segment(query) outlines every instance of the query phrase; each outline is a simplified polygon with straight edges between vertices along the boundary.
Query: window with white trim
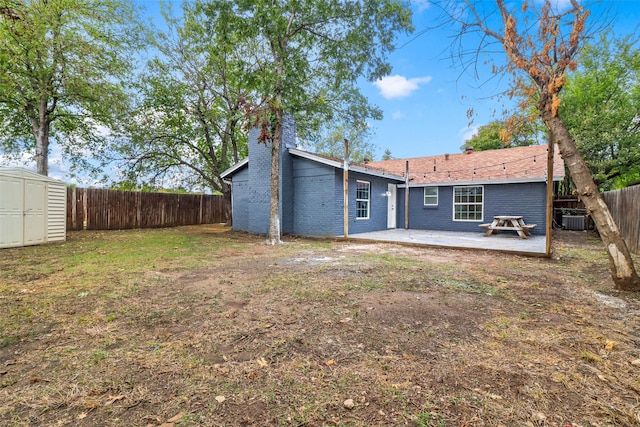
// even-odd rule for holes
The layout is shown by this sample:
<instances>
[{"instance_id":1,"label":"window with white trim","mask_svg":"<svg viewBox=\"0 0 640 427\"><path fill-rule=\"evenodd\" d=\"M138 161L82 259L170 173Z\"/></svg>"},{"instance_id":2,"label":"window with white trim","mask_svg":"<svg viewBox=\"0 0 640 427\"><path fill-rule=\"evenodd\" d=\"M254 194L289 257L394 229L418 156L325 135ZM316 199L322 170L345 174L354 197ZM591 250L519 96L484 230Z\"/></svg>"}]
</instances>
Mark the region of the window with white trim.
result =
<instances>
[{"instance_id":1,"label":"window with white trim","mask_svg":"<svg viewBox=\"0 0 640 427\"><path fill-rule=\"evenodd\" d=\"M483 217L483 186L469 186L467 187L454 187L453 219L461 221L482 221Z\"/></svg>"},{"instance_id":2,"label":"window with white trim","mask_svg":"<svg viewBox=\"0 0 640 427\"><path fill-rule=\"evenodd\" d=\"M356 219L368 219L370 211L370 183L366 181L362 181L358 180L356 183Z\"/></svg>"},{"instance_id":3,"label":"window with white trim","mask_svg":"<svg viewBox=\"0 0 640 427\"><path fill-rule=\"evenodd\" d=\"M437 206L438 204L438 187L424 187L424 206Z\"/></svg>"}]
</instances>

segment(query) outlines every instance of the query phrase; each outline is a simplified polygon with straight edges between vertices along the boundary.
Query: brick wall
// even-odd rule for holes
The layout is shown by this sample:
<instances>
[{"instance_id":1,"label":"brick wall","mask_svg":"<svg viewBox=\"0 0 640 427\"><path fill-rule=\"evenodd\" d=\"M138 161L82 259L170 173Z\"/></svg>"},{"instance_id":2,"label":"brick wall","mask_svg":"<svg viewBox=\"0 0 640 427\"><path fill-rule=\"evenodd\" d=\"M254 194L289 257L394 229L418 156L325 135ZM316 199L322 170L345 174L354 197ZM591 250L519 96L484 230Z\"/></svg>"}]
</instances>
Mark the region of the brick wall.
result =
<instances>
[{"instance_id":1,"label":"brick wall","mask_svg":"<svg viewBox=\"0 0 640 427\"><path fill-rule=\"evenodd\" d=\"M234 213L233 229L258 234L268 234L270 214L270 200L271 192L270 187L271 165L271 144L258 143L259 129L251 129L249 133L248 148L250 162L246 169L235 173L233 177L233 185L232 194L234 206ZM280 156L280 212L281 232L290 234L293 230L293 181L292 176L293 162L286 149L295 146L295 123L292 116L287 114L283 124L283 137Z\"/></svg>"},{"instance_id":2,"label":"brick wall","mask_svg":"<svg viewBox=\"0 0 640 427\"><path fill-rule=\"evenodd\" d=\"M335 223L336 207L335 189L336 185L336 176L332 167L301 158L296 158L294 162L293 175L293 181L295 188L293 200L293 234L316 236L332 236L336 235ZM340 210L340 219L342 211L342 195L339 200Z\"/></svg>"},{"instance_id":3,"label":"brick wall","mask_svg":"<svg viewBox=\"0 0 640 427\"><path fill-rule=\"evenodd\" d=\"M247 231L258 234L267 234L269 229L270 180L271 162L271 146L263 144L258 142L258 137L260 133L260 129L251 129L249 133L248 146L249 163L248 168L248 204L247 202L248 216ZM234 187L234 192L238 193Z\"/></svg>"},{"instance_id":4,"label":"brick wall","mask_svg":"<svg viewBox=\"0 0 640 427\"><path fill-rule=\"evenodd\" d=\"M296 148L296 134L295 121L292 115L285 114L282 133L283 137L280 155L280 202L281 232L290 234L294 232L294 189L293 168L294 160L287 150L289 148Z\"/></svg>"},{"instance_id":5,"label":"brick wall","mask_svg":"<svg viewBox=\"0 0 640 427\"><path fill-rule=\"evenodd\" d=\"M483 221L453 221L453 186L447 186L439 187L438 203L437 207L424 206L424 197L423 188L411 188L409 199L409 228L435 230L469 232L480 231L479 224L491 222L495 215L522 215L525 222L529 224L538 224L531 234L544 234L546 227L546 187L544 183L520 183L518 184L498 184L484 185L484 216ZM398 227L404 227L404 200L405 188L398 189Z\"/></svg>"},{"instance_id":6,"label":"brick wall","mask_svg":"<svg viewBox=\"0 0 640 427\"><path fill-rule=\"evenodd\" d=\"M388 190L388 181L381 178L350 172L349 175L349 210L348 214L349 220L349 234L359 233L383 230L387 230L387 220L388 198L382 195ZM370 210L369 219L356 219L356 187L357 180L365 181L370 183ZM340 233L343 233L342 211L340 217ZM339 189L342 191L342 184Z\"/></svg>"},{"instance_id":7,"label":"brick wall","mask_svg":"<svg viewBox=\"0 0 640 427\"><path fill-rule=\"evenodd\" d=\"M249 175L248 168L244 168L233 175L232 192L233 216L233 229L236 230L248 231L249 227L249 206L250 208Z\"/></svg>"}]
</instances>

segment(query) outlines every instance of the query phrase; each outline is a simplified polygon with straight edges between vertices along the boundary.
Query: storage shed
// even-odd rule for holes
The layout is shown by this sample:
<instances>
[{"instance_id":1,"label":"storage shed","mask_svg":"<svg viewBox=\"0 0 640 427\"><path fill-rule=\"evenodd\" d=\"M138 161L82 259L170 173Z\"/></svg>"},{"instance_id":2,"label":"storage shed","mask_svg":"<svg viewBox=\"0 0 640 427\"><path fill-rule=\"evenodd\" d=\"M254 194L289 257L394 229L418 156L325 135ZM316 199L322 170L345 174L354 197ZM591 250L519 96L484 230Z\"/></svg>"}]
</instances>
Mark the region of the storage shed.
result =
<instances>
[{"instance_id":1,"label":"storage shed","mask_svg":"<svg viewBox=\"0 0 640 427\"><path fill-rule=\"evenodd\" d=\"M0 248L25 246L51 242L62 241L66 240L66 184L61 181L37 174L22 168L6 168L0 167Z\"/></svg>"}]
</instances>

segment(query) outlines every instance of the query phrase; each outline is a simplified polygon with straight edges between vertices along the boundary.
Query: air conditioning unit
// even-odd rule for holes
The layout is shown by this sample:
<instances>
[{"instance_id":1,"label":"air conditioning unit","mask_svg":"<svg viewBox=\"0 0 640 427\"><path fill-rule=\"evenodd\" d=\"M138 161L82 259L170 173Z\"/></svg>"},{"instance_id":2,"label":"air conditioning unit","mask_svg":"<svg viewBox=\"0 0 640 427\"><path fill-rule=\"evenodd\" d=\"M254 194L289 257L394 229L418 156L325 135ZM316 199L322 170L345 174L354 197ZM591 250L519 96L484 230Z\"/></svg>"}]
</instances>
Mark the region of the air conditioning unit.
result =
<instances>
[{"instance_id":1,"label":"air conditioning unit","mask_svg":"<svg viewBox=\"0 0 640 427\"><path fill-rule=\"evenodd\" d=\"M582 215L563 215L562 220L562 228L568 230L581 230L581 231L585 229L585 217Z\"/></svg>"}]
</instances>

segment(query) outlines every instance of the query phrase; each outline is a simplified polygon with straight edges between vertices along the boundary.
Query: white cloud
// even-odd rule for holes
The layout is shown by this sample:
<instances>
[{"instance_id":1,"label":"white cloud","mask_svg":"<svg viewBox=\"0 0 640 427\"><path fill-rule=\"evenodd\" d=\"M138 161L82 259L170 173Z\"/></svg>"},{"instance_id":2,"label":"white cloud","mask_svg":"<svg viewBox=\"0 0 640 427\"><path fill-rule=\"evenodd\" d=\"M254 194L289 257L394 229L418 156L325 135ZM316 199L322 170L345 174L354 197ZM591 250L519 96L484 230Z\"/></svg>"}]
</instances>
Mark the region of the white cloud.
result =
<instances>
[{"instance_id":1,"label":"white cloud","mask_svg":"<svg viewBox=\"0 0 640 427\"><path fill-rule=\"evenodd\" d=\"M419 89L420 84L424 84L428 83L432 80L431 76L420 77L408 79L406 77L398 75L391 76L387 76L374 82L374 85L379 89L382 96L387 99L402 98L409 96L413 92Z\"/></svg>"},{"instance_id":2,"label":"white cloud","mask_svg":"<svg viewBox=\"0 0 640 427\"><path fill-rule=\"evenodd\" d=\"M65 181L69 181L68 172L68 166L64 161L62 148L57 144L55 142L51 142L50 147L50 151L48 159L49 176L53 178Z\"/></svg>"},{"instance_id":3,"label":"white cloud","mask_svg":"<svg viewBox=\"0 0 640 427\"><path fill-rule=\"evenodd\" d=\"M405 117L405 114L400 111L395 111L392 115L392 119L395 120L397 120Z\"/></svg>"},{"instance_id":4,"label":"white cloud","mask_svg":"<svg viewBox=\"0 0 640 427\"><path fill-rule=\"evenodd\" d=\"M461 134L462 143L461 145L465 143L478 133L480 126L469 126L471 127L466 127L461 129L459 132L460 136Z\"/></svg>"},{"instance_id":5,"label":"white cloud","mask_svg":"<svg viewBox=\"0 0 640 427\"><path fill-rule=\"evenodd\" d=\"M81 186L89 185L99 187L101 183L87 177L71 177L68 164L64 159L62 149L55 141L50 141L50 149L48 157L48 176L65 182L68 184L75 184ZM24 151L16 156L9 156L4 154L0 154L0 166L17 167L28 169L33 172L37 172L37 166L34 157L34 153L30 151Z\"/></svg>"},{"instance_id":6,"label":"white cloud","mask_svg":"<svg viewBox=\"0 0 640 427\"><path fill-rule=\"evenodd\" d=\"M36 164L33 158L33 153L23 152L16 156L11 156L3 154L0 154L0 166L15 167L20 167L29 169L35 171L36 169Z\"/></svg>"},{"instance_id":7,"label":"white cloud","mask_svg":"<svg viewBox=\"0 0 640 427\"><path fill-rule=\"evenodd\" d=\"M445 93L445 89L443 88L438 88L436 91L436 93L441 94L441 93Z\"/></svg>"},{"instance_id":8,"label":"white cloud","mask_svg":"<svg viewBox=\"0 0 640 427\"><path fill-rule=\"evenodd\" d=\"M411 2L416 8L418 13L420 13L429 8L431 4L429 0L411 0Z\"/></svg>"}]
</instances>

